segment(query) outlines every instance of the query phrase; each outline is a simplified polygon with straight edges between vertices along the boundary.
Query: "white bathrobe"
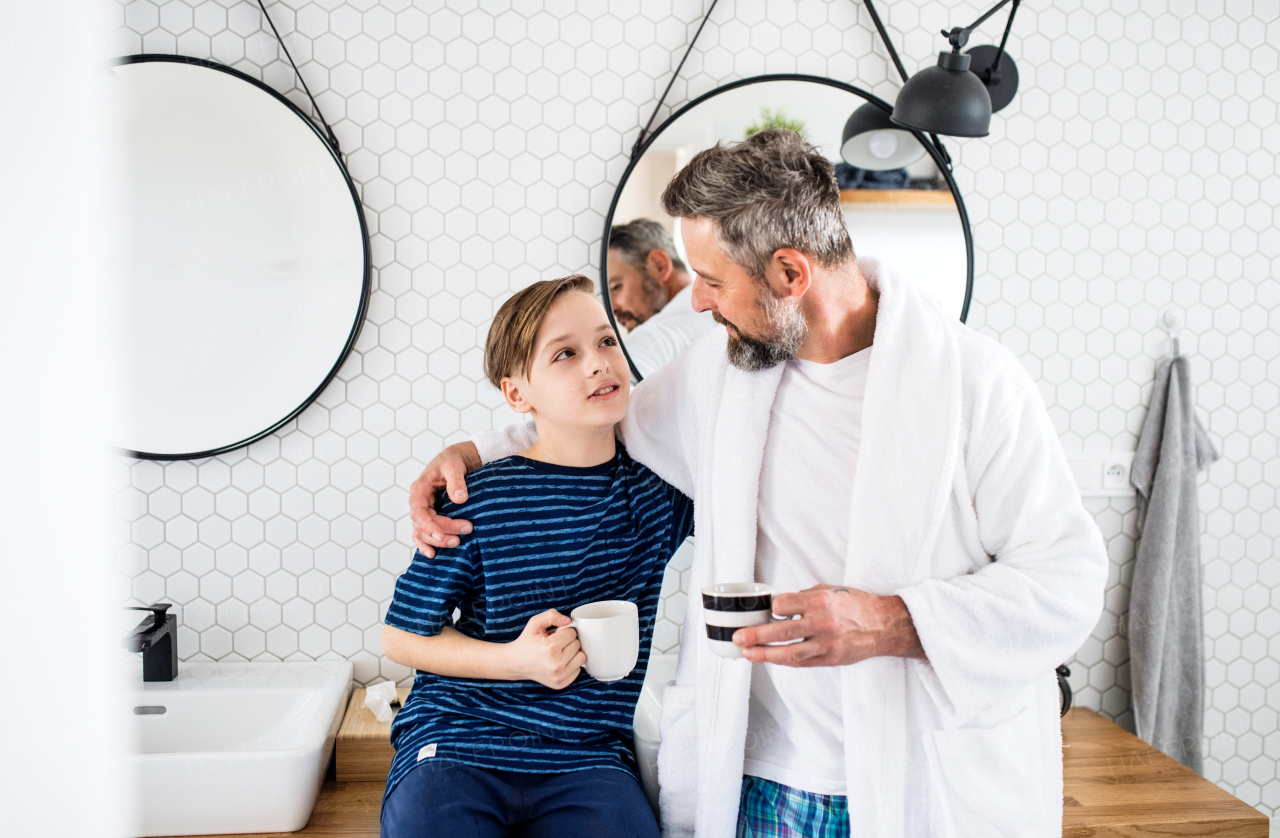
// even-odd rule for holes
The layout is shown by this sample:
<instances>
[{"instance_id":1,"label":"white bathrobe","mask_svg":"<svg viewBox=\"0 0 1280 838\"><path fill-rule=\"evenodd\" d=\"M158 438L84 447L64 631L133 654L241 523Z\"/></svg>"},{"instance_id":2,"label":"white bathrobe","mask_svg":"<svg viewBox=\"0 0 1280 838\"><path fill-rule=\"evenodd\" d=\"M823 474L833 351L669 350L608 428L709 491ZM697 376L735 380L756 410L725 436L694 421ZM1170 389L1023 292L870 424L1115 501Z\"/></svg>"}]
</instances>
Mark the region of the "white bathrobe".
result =
<instances>
[{"instance_id":1,"label":"white bathrobe","mask_svg":"<svg viewBox=\"0 0 1280 838\"><path fill-rule=\"evenodd\" d=\"M866 390L843 585L883 595L899 594L910 611L928 660L877 657L844 667L841 678L848 805L853 835L883 838L967 836L1060 836L1063 782L1055 666L1069 658L1086 638L1100 614L1108 560L1098 529L1086 510L1035 386L1010 352L945 315L930 296L864 260L861 269L880 296ZM715 656L706 642L699 590L708 583L754 580L760 471L772 404L783 367L749 374L728 365L723 331L708 336L636 389L621 433L631 455L695 499L696 545L676 681L664 692L659 763L663 835L732 838L736 828L747 725L751 663ZM531 443L530 426L515 426L476 438L483 460L512 454Z\"/></svg>"}]
</instances>

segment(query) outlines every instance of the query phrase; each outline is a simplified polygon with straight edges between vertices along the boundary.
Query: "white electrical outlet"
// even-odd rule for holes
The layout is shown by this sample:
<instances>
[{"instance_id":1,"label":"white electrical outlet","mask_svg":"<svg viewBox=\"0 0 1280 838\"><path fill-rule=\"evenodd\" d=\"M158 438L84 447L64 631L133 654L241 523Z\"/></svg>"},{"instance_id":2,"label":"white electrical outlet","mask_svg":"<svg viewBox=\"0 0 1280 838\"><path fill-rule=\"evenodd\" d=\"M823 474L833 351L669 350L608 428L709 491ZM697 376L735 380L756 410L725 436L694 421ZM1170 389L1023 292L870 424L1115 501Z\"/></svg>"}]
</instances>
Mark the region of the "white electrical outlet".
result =
<instances>
[{"instance_id":1,"label":"white electrical outlet","mask_svg":"<svg viewBox=\"0 0 1280 838\"><path fill-rule=\"evenodd\" d=\"M1135 452L1108 452L1097 454L1084 453L1068 454L1068 461L1082 495L1088 497L1119 497L1132 496L1135 492L1129 481Z\"/></svg>"},{"instance_id":2,"label":"white electrical outlet","mask_svg":"<svg viewBox=\"0 0 1280 838\"><path fill-rule=\"evenodd\" d=\"M1130 472L1134 454L1121 455L1113 454L1102 460L1102 489L1128 489Z\"/></svg>"}]
</instances>

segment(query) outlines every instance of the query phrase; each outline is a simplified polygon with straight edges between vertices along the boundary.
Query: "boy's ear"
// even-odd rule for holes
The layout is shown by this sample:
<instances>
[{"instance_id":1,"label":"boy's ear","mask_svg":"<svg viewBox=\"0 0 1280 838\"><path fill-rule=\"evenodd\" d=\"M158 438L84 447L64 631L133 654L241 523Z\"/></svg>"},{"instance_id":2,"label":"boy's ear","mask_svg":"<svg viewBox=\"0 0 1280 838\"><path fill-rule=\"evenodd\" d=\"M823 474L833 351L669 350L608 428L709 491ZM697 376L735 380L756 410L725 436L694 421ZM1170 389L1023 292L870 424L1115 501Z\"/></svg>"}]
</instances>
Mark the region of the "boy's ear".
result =
<instances>
[{"instance_id":1,"label":"boy's ear","mask_svg":"<svg viewBox=\"0 0 1280 838\"><path fill-rule=\"evenodd\" d=\"M528 413L532 411L532 405L525 396L526 382L510 377L504 377L501 382L502 393L509 407L519 413Z\"/></svg>"}]
</instances>

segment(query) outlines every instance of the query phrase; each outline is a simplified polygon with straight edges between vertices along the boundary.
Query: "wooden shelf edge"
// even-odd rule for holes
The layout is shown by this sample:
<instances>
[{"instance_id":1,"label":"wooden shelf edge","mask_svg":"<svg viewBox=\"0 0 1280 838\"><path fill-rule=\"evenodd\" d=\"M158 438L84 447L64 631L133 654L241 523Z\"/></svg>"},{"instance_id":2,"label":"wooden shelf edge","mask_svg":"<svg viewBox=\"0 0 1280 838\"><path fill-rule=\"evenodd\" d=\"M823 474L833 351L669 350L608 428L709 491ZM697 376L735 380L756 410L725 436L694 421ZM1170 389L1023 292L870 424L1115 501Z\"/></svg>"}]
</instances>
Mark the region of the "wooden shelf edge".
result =
<instances>
[{"instance_id":1,"label":"wooden shelf edge","mask_svg":"<svg viewBox=\"0 0 1280 838\"><path fill-rule=\"evenodd\" d=\"M841 205L886 205L955 207L954 197L949 190L903 189L857 189L847 190L841 189L840 194Z\"/></svg>"}]
</instances>

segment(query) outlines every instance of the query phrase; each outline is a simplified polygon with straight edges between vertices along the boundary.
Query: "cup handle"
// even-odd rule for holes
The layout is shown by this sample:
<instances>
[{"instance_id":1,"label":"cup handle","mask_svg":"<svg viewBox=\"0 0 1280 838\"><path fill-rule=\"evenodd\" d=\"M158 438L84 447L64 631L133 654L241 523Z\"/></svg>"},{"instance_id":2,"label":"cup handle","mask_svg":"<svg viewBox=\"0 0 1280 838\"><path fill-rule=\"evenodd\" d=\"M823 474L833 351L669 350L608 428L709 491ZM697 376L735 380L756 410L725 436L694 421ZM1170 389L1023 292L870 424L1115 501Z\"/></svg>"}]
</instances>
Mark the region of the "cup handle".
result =
<instances>
[{"instance_id":1,"label":"cup handle","mask_svg":"<svg viewBox=\"0 0 1280 838\"><path fill-rule=\"evenodd\" d=\"M556 631L564 629L571 628L577 629L579 624L576 619L571 619L570 623L566 625L562 626L554 627Z\"/></svg>"}]
</instances>

